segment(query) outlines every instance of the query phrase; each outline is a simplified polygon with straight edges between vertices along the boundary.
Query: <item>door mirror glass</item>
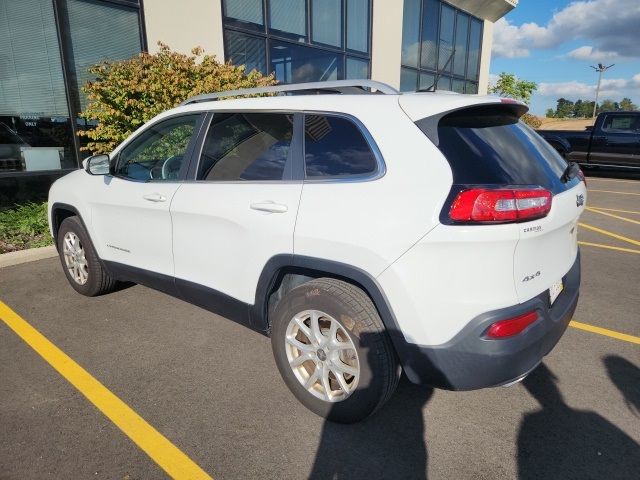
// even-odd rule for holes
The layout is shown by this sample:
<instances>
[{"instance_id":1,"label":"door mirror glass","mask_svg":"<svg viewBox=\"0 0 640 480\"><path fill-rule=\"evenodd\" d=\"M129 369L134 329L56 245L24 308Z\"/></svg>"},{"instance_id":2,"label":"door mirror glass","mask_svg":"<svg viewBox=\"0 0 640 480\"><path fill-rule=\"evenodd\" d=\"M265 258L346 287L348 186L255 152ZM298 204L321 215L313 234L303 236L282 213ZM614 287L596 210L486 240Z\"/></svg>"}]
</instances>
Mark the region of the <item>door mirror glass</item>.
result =
<instances>
[{"instance_id":1,"label":"door mirror glass","mask_svg":"<svg viewBox=\"0 0 640 480\"><path fill-rule=\"evenodd\" d=\"M109 174L110 159L108 154L100 154L89 157L86 161L86 165L85 169L89 174L94 175L105 175Z\"/></svg>"}]
</instances>

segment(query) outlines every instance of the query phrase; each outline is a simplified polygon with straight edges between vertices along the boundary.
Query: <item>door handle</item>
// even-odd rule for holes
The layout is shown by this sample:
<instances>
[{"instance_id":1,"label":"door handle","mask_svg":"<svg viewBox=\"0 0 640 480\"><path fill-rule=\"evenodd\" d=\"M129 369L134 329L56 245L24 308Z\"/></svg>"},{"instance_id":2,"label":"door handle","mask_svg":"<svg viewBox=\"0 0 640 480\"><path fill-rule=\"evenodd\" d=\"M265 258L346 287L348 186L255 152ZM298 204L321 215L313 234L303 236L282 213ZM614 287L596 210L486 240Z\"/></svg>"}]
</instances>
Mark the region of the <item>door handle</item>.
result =
<instances>
[{"instance_id":1,"label":"door handle","mask_svg":"<svg viewBox=\"0 0 640 480\"><path fill-rule=\"evenodd\" d=\"M288 211L288 207L282 204L278 204L270 201L262 201L264 202L251 203L250 208L254 210L272 213L284 213Z\"/></svg>"},{"instance_id":2,"label":"door handle","mask_svg":"<svg viewBox=\"0 0 640 480\"><path fill-rule=\"evenodd\" d=\"M157 193L152 193L154 194L149 194L142 196L145 200L157 203L158 202L162 202L166 201L166 197L162 195Z\"/></svg>"}]
</instances>

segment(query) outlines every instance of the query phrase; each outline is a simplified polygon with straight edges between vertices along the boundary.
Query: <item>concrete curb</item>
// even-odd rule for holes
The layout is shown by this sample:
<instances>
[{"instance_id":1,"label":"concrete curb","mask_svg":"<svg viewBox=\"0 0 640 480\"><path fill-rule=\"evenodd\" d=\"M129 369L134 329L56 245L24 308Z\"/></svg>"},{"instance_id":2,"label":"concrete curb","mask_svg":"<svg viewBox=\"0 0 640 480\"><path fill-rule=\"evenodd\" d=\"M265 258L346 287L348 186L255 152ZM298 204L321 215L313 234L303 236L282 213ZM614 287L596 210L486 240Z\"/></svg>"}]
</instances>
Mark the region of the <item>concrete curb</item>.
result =
<instances>
[{"instance_id":1,"label":"concrete curb","mask_svg":"<svg viewBox=\"0 0 640 480\"><path fill-rule=\"evenodd\" d=\"M6 267L48 258L56 257L58 254L55 246L44 247L36 248L0 254L0 268Z\"/></svg>"}]
</instances>

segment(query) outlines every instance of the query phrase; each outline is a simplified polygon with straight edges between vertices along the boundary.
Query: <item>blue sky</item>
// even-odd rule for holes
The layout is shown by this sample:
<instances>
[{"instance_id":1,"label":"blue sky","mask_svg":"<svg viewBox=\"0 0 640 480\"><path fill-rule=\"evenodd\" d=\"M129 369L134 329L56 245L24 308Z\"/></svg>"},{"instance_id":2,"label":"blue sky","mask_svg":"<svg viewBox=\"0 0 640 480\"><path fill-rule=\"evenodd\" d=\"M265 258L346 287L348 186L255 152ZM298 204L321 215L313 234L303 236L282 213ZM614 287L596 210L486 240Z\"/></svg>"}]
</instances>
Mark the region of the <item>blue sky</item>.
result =
<instances>
[{"instance_id":1,"label":"blue sky","mask_svg":"<svg viewBox=\"0 0 640 480\"><path fill-rule=\"evenodd\" d=\"M531 112L542 116L547 108L555 108L557 98L594 100L597 74L590 66L599 62L616 65L604 74L600 98L618 101L627 96L640 106L640 0L520 0L518 6L495 24L490 72L493 76L503 72L515 73L519 78L538 82L538 91L531 100Z\"/></svg>"}]
</instances>

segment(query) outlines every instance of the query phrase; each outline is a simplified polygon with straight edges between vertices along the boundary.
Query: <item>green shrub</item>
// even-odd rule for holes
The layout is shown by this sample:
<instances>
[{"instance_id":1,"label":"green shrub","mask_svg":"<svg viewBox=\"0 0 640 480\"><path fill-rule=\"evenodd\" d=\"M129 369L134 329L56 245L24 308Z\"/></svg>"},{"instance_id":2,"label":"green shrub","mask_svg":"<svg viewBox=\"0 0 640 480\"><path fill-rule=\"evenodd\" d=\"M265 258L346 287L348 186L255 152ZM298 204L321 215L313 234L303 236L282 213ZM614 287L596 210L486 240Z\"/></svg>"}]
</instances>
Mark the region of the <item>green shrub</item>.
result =
<instances>
[{"instance_id":1,"label":"green shrub","mask_svg":"<svg viewBox=\"0 0 640 480\"><path fill-rule=\"evenodd\" d=\"M168 46L159 42L160 50L155 54L142 53L125 61L104 61L88 69L95 77L95 81L88 82L82 89L88 99L88 104L81 116L93 123L97 122L97 127L79 132L80 136L88 137L89 141L82 149L96 153L109 153L135 130L158 114L177 105L191 96L219 91L272 85L276 83L273 75L265 76L254 70L247 74L244 66L221 63L213 55L204 55L202 48L194 48L190 56L171 51Z\"/></svg>"},{"instance_id":2,"label":"green shrub","mask_svg":"<svg viewBox=\"0 0 640 480\"><path fill-rule=\"evenodd\" d=\"M47 202L42 203L29 203L12 208L8 210L0 211L0 253L50 245L53 243L48 229L47 212Z\"/></svg>"}]
</instances>

